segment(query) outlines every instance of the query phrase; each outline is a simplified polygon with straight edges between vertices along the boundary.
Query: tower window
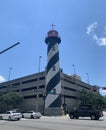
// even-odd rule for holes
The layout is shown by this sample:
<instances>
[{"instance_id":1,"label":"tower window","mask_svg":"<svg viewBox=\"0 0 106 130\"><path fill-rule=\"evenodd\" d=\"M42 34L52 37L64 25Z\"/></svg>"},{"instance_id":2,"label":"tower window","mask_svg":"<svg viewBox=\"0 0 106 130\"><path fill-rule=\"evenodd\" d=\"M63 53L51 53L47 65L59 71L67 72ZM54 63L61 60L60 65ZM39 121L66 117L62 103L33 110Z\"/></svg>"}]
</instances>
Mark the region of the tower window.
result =
<instances>
[{"instance_id":1,"label":"tower window","mask_svg":"<svg viewBox=\"0 0 106 130\"><path fill-rule=\"evenodd\" d=\"M53 71L57 70L56 69L55 65L54 67L53 65Z\"/></svg>"},{"instance_id":2,"label":"tower window","mask_svg":"<svg viewBox=\"0 0 106 130\"><path fill-rule=\"evenodd\" d=\"M55 47L53 47L52 50L55 51Z\"/></svg>"}]
</instances>

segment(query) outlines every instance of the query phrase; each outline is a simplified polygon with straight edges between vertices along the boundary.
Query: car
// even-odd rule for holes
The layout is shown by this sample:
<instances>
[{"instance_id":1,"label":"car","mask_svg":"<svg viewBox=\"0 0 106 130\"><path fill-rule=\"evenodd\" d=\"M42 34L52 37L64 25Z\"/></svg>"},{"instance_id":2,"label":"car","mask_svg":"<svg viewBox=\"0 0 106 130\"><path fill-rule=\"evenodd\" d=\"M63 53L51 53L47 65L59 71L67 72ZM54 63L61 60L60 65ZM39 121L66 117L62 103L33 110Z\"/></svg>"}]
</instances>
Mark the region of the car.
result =
<instances>
[{"instance_id":1,"label":"car","mask_svg":"<svg viewBox=\"0 0 106 130\"><path fill-rule=\"evenodd\" d=\"M2 119L5 120L20 120L22 118L22 114L18 112L12 111L6 111L6 112L2 114Z\"/></svg>"},{"instance_id":2,"label":"car","mask_svg":"<svg viewBox=\"0 0 106 130\"><path fill-rule=\"evenodd\" d=\"M22 114L23 119L24 118L27 118L38 119L42 116L40 112L30 111L28 111Z\"/></svg>"},{"instance_id":3,"label":"car","mask_svg":"<svg viewBox=\"0 0 106 130\"><path fill-rule=\"evenodd\" d=\"M99 118L103 116L103 112L100 110L93 109L91 105L83 105L81 106L80 106L77 108L71 111L70 110L69 116L71 119L75 119L74 118L78 119L80 117L90 117L92 121L93 120L99 120Z\"/></svg>"}]
</instances>

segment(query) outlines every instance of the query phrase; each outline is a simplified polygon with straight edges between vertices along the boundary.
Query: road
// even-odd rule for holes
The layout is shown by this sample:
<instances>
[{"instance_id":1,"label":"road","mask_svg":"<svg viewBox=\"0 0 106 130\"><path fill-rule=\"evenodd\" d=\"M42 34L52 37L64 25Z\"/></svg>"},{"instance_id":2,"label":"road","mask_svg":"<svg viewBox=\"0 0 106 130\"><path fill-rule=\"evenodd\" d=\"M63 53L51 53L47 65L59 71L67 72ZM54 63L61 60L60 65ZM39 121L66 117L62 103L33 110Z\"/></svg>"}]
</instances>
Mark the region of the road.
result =
<instances>
[{"instance_id":1,"label":"road","mask_svg":"<svg viewBox=\"0 0 106 130\"><path fill-rule=\"evenodd\" d=\"M60 117L41 117L41 119L23 119L23 118L19 121L10 121L0 120L0 130L106 130L106 116L102 117L99 121L94 120L90 120L90 118L83 118L75 119L71 119L67 116L64 116Z\"/></svg>"}]
</instances>

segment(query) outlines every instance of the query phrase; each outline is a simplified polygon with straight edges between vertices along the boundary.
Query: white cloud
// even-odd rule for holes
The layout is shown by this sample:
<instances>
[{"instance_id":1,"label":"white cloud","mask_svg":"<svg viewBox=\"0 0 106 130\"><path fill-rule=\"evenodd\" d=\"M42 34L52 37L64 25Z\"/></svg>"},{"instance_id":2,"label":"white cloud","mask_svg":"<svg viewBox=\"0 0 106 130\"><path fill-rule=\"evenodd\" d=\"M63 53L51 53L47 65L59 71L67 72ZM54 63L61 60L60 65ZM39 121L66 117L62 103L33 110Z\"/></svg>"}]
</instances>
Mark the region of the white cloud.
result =
<instances>
[{"instance_id":1,"label":"white cloud","mask_svg":"<svg viewBox=\"0 0 106 130\"><path fill-rule=\"evenodd\" d=\"M0 83L1 83L5 81L6 81L4 77L0 75Z\"/></svg>"},{"instance_id":2,"label":"white cloud","mask_svg":"<svg viewBox=\"0 0 106 130\"><path fill-rule=\"evenodd\" d=\"M96 34L93 34L92 36L94 40L98 41L99 40Z\"/></svg>"},{"instance_id":3,"label":"white cloud","mask_svg":"<svg viewBox=\"0 0 106 130\"><path fill-rule=\"evenodd\" d=\"M100 37L99 39L95 33L92 37L93 37L93 38L99 46L106 46L106 37Z\"/></svg>"},{"instance_id":4,"label":"white cloud","mask_svg":"<svg viewBox=\"0 0 106 130\"><path fill-rule=\"evenodd\" d=\"M104 28L104 33L106 36L106 25Z\"/></svg>"},{"instance_id":5,"label":"white cloud","mask_svg":"<svg viewBox=\"0 0 106 130\"><path fill-rule=\"evenodd\" d=\"M89 35L92 33L94 33L94 31L96 28L98 23L96 22L95 22L91 24L87 27L87 29L86 33Z\"/></svg>"},{"instance_id":6,"label":"white cloud","mask_svg":"<svg viewBox=\"0 0 106 130\"><path fill-rule=\"evenodd\" d=\"M98 39L97 42L99 46L106 46L106 37L102 37Z\"/></svg>"},{"instance_id":7,"label":"white cloud","mask_svg":"<svg viewBox=\"0 0 106 130\"><path fill-rule=\"evenodd\" d=\"M95 30L97 27L98 23L96 22L95 22L91 24L87 27L87 29L86 33L92 37L96 42L99 46L106 46L106 37L102 36L103 37L98 37L95 31ZM106 36L106 27L105 25L103 34L105 34Z\"/></svg>"}]
</instances>

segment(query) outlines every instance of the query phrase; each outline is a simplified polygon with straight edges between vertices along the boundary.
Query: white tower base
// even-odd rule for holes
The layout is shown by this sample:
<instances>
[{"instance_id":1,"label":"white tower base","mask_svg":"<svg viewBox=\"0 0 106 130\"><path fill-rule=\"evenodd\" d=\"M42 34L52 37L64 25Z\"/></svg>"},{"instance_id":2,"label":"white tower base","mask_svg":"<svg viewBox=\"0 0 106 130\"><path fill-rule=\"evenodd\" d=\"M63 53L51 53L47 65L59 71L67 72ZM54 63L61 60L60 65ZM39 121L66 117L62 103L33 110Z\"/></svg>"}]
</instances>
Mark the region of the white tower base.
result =
<instances>
[{"instance_id":1,"label":"white tower base","mask_svg":"<svg viewBox=\"0 0 106 130\"><path fill-rule=\"evenodd\" d=\"M48 116L60 116L64 115L64 111L63 108L57 107L59 108L55 108L51 107L53 108L45 108L45 115Z\"/></svg>"}]
</instances>

